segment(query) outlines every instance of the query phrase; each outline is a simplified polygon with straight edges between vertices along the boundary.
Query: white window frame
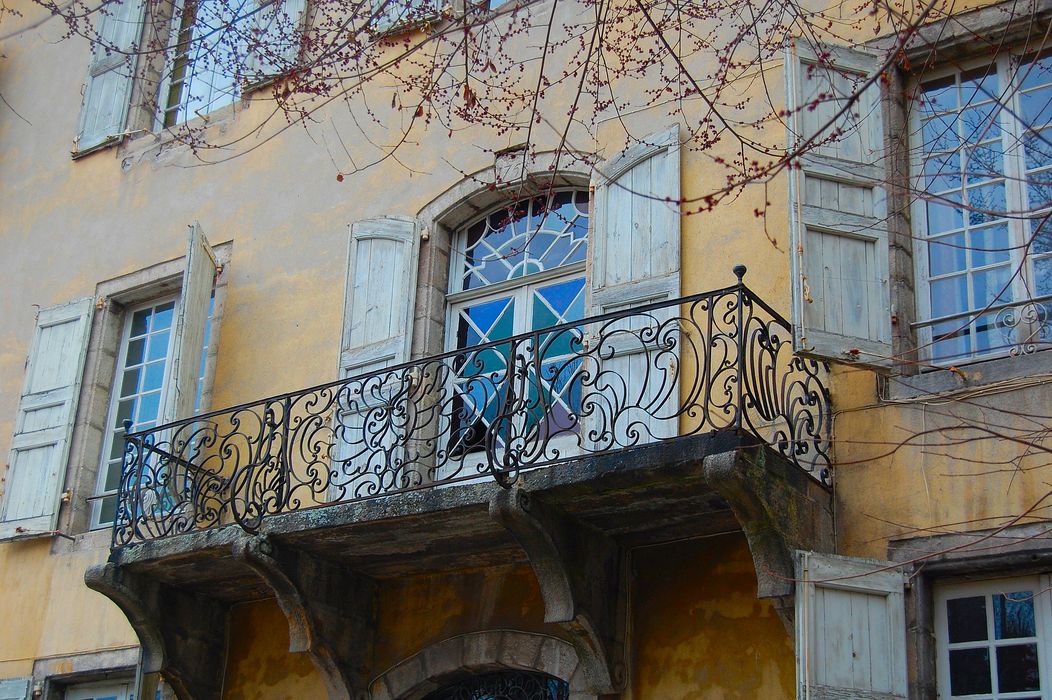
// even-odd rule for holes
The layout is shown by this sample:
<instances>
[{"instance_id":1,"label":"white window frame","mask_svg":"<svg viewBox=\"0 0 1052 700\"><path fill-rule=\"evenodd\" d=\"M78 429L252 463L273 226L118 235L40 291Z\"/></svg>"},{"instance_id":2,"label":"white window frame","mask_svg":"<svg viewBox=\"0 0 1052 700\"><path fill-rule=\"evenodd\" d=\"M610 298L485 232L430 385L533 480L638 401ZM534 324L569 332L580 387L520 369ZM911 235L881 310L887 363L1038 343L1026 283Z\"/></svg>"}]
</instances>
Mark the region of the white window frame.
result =
<instances>
[{"instance_id":1,"label":"white window frame","mask_svg":"<svg viewBox=\"0 0 1052 700\"><path fill-rule=\"evenodd\" d=\"M100 521L101 507L103 499L117 494L117 490L104 490L108 464L114 440L118 439L118 433L113 424L117 414L122 376L125 369L133 316L138 311L154 307L169 302L174 302L172 313L174 318L181 300L177 295L162 297L128 307L123 313L120 346L110 395L106 421L107 431L103 439L96 484L92 498L90 529L101 529L111 527L112 521ZM159 411L164 408L172 365L173 341L170 333L165 359L165 365L159 399Z\"/></svg>"},{"instance_id":2,"label":"white window frame","mask_svg":"<svg viewBox=\"0 0 1052 700\"><path fill-rule=\"evenodd\" d=\"M471 346L457 348L457 331L459 327L459 311L467 307L503 297L514 297L513 336L539 329L528 327L532 291L539 287L552 285L578 278L583 279L586 299L589 291L588 266L587 258L592 254L587 248L593 244L588 233L585 240L586 252L584 260L470 289L463 289L464 275L467 253L467 238L470 227L494 213L507 208L504 204L486 209L483 213L473 217L457 228L453 236L453 253L450 257L449 281L457 289L446 294L445 351L469 350ZM577 186L567 186L548 189L541 196L553 197L561 192L583 192L589 195L589 221L594 215L594 198L588 188ZM555 443L566 443L569 447L573 441L573 436L569 434L555 437ZM514 204L532 199L536 196L527 195L516 200ZM454 389L450 386L448 395L452 396ZM587 317L588 312L587 303L583 314ZM471 466L467 459L464 464ZM590 235L591 224L587 230Z\"/></svg>"},{"instance_id":3,"label":"white window frame","mask_svg":"<svg viewBox=\"0 0 1052 700\"><path fill-rule=\"evenodd\" d=\"M936 672L939 697L948 699L966 697L981 700L1006 700L1010 698L1028 698L1039 697L1043 700L1052 700L1052 593L1049 588L1052 579L1045 575L994 579L977 581L936 583L933 594L934 602L934 627L936 647ZM1004 693L992 692L987 695L954 696L950 694L949 677L949 648L946 603L952 599L985 595L989 601L990 594L1007 593L1020 590L1033 590L1035 595L1034 604L1038 651L1039 672L1043 687L1040 692L1031 691ZM988 639L980 642L955 643L954 648L996 648L998 644L989 628L991 616L988 611ZM1019 640L1003 640L1005 646L1020 644ZM990 669L995 669L995 661L991 658Z\"/></svg>"},{"instance_id":4,"label":"white window frame","mask_svg":"<svg viewBox=\"0 0 1052 700\"><path fill-rule=\"evenodd\" d=\"M966 355L939 360L934 359L932 327L941 319L956 319L963 324L976 316L973 312L963 312L933 319L931 313L927 218L926 206L928 201L924 180L924 160L921 109L911 110L909 121L910 178L913 195L911 206L911 225L914 242L914 285L918 318L914 325L922 358L938 367L990 360L1017 354L1015 344L989 352L970 352ZM1001 93L1012 93L1007 107L999 110L999 122L1002 133L1003 159L1006 206L1008 212L1028 210L1024 204L1026 185L1023 181L1024 172L1019 169L1023 155L1012 143L1021 141L1024 131L1021 119L1015 116L1021 113L1016 84L1009 81L1021 61L1034 55L1030 52L1003 51L992 60L979 59L924 72L909 88L910 104L916 104L924 84L940 79L993 66L997 72ZM1032 255L1024 261L1021 247L1029 238L1030 219L1017 216L1004 219L1008 226L1011 250L1009 265L1014 276L1008 290L1015 302L993 306L992 314L1003 308L1020 308L1038 296L1027 291L1028 281L1034 279ZM979 268L966 267L967 274ZM1031 327L1023 326L1024 331Z\"/></svg>"}]
</instances>

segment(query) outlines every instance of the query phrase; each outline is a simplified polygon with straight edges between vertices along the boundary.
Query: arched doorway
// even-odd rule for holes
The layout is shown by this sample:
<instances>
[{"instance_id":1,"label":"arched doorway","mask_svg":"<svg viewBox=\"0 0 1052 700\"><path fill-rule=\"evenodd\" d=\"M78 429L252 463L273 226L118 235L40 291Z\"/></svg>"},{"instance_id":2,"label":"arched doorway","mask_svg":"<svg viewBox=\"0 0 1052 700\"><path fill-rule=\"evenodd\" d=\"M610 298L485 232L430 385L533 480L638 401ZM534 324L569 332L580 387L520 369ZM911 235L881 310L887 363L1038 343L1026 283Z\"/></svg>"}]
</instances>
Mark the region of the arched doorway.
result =
<instances>
[{"instance_id":1,"label":"arched doorway","mask_svg":"<svg viewBox=\"0 0 1052 700\"><path fill-rule=\"evenodd\" d=\"M426 696L423 700L569 700L569 685L564 681L543 673L512 670L467 676L449 683Z\"/></svg>"}]
</instances>

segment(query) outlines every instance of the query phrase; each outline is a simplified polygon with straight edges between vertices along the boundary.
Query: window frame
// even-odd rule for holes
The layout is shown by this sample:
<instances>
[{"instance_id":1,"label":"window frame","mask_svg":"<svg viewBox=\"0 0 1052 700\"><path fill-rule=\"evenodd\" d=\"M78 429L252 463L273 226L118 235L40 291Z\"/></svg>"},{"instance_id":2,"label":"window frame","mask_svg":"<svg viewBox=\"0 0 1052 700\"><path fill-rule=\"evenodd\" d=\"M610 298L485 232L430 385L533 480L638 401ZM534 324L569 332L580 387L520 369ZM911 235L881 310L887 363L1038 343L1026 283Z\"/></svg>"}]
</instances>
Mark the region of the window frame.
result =
<instances>
[{"instance_id":1,"label":"window frame","mask_svg":"<svg viewBox=\"0 0 1052 700\"><path fill-rule=\"evenodd\" d=\"M173 302L172 314L174 319L180 302L179 296L167 295L126 307L122 312L122 330L109 398L106 422L107 431L103 438L94 492L90 497L91 505L90 530L112 528L112 521L100 521L103 499L117 495L117 489L107 491L104 487L113 442L118 439L118 429L114 424L120 400L120 384L121 374L125 371L133 316L136 312ZM172 363L173 344L170 332L164 360L164 371L161 381L158 405L158 419L165 403Z\"/></svg>"},{"instance_id":2,"label":"window frame","mask_svg":"<svg viewBox=\"0 0 1052 700\"><path fill-rule=\"evenodd\" d=\"M1019 146L1026 130L1020 114L1019 97L1021 85L1011 78L1023 60L1040 58L1039 53L1014 47L1001 52L990 58L979 57L933 68L913 77L906 87L907 104L918 105L923 85L946 78L971 73L992 67L997 76L1001 95L1010 94L1008 103L996 99L999 130L1001 134L1003 180L1007 212L1020 211L1025 215L1000 217L994 221L1003 221L1007 225L1010 249L1007 265L1013 277L1006 291L1014 301L991 304L988 311L980 315L971 310L932 318L931 307L930 242L927 223L927 204L931 201L925 186L924 163L926 155L922 142L922 116L920 107L909 110L907 122L908 174L910 197L910 217L909 234L913 242L913 291L916 320L910 324L917 344L919 358L927 365L938 368L996 360L1031 353L1019 350L1020 333L1036 327L1028 324L1014 330L1013 343L990 351L972 350L974 334L971 330L965 337L970 345L967 353L937 360L934 355L933 326L942 321L973 324L975 318L992 315L1006 309L1019 309L1050 296L1028 293L1027 287L1033 287L1033 253L1023 254L1022 247L1029 238L1027 231L1032 214L1023 204L1026 189L1025 172L1020 172L1023 156ZM951 276L965 275L971 289L971 275L975 270L994 269L1004 263L978 266L965 265L959 272L945 273ZM973 231L974 227L961 225L960 232ZM962 141L961 150L969 145Z\"/></svg>"},{"instance_id":3,"label":"window frame","mask_svg":"<svg viewBox=\"0 0 1052 700\"><path fill-rule=\"evenodd\" d=\"M1049 591L1049 577L1046 573L965 581L950 579L934 582L932 594L933 604L932 618L935 660L936 686L939 697L952 698L974 697L991 699L1035 697L1035 693L1044 700L1052 699L1052 595ZM1043 686L1040 691L994 692L992 687L989 694L951 696L949 684L949 644L946 605L949 600L982 595L988 600L993 595L1021 589L1034 590L1034 604L1036 633L1034 640L1038 647L1039 675ZM998 640L989 637L985 640L957 644L975 644L975 648L992 649L1010 644L998 645ZM991 672L996 666L992 657L990 661ZM987 625L989 622L991 613L987 612Z\"/></svg>"},{"instance_id":4,"label":"window frame","mask_svg":"<svg viewBox=\"0 0 1052 700\"><path fill-rule=\"evenodd\" d=\"M100 694L105 694L106 697L115 696L117 700L130 700L134 695L134 677L133 679L96 681L69 685L63 689L63 700L96 700Z\"/></svg>"}]
</instances>

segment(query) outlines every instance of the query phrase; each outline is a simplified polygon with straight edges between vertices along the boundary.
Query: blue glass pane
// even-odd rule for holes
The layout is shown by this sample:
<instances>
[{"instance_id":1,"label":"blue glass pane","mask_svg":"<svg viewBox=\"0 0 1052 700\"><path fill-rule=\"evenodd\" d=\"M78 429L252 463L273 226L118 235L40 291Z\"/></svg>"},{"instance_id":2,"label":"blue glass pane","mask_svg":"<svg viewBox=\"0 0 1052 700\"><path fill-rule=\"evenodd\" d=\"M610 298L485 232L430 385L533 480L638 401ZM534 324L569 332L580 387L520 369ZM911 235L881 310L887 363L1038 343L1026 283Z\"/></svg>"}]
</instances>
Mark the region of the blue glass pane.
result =
<instances>
[{"instance_id":1,"label":"blue glass pane","mask_svg":"<svg viewBox=\"0 0 1052 700\"><path fill-rule=\"evenodd\" d=\"M1045 257L1034 262L1035 280L1035 295L1039 296L1043 296L1052 294L1052 257ZM1052 319L1052 310L1046 304L1046 318ZM1046 321L1045 325L1048 332L1052 332L1052 323Z\"/></svg>"},{"instance_id":2,"label":"blue glass pane","mask_svg":"<svg viewBox=\"0 0 1052 700\"><path fill-rule=\"evenodd\" d=\"M1052 121L1052 86L1047 86L1033 91L1023 92L1020 97L1022 116L1025 126L1033 130L1039 129Z\"/></svg>"},{"instance_id":3,"label":"blue glass pane","mask_svg":"<svg viewBox=\"0 0 1052 700\"><path fill-rule=\"evenodd\" d=\"M922 129L923 137L923 152L927 154L939 152L956 151L961 147L957 132L957 114L951 113L933 117L925 122Z\"/></svg>"},{"instance_id":4,"label":"blue glass pane","mask_svg":"<svg viewBox=\"0 0 1052 700\"><path fill-rule=\"evenodd\" d=\"M1029 133L1025 135L1023 140L1025 152L1025 162L1027 170L1032 170L1052 166L1052 130L1047 128L1037 133ZM1046 174L1040 177L1042 181L1048 181L1051 176Z\"/></svg>"},{"instance_id":5,"label":"blue glass pane","mask_svg":"<svg viewBox=\"0 0 1052 700\"><path fill-rule=\"evenodd\" d=\"M139 403L138 413L135 420L138 425L147 421L153 421L157 420L159 413L159 406L160 392L154 392L140 396Z\"/></svg>"},{"instance_id":6,"label":"blue glass pane","mask_svg":"<svg viewBox=\"0 0 1052 700\"><path fill-rule=\"evenodd\" d=\"M953 272L963 271L967 265L967 247L964 233L959 233L930 240L928 248L930 275L937 276Z\"/></svg>"},{"instance_id":7,"label":"blue glass pane","mask_svg":"<svg viewBox=\"0 0 1052 700\"><path fill-rule=\"evenodd\" d=\"M956 195L947 195L938 199L927 202L926 206L927 210L928 230L930 234L935 234L961 228L963 224L963 213L961 208L953 206L944 200L960 202L960 194Z\"/></svg>"},{"instance_id":8,"label":"blue glass pane","mask_svg":"<svg viewBox=\"0 0 1052 700\"><path fill-rule=\"evenodd\" d=\"M969 185L1001 177L1004 171L1004 156L1001 141L994 141L985 143L968 149L966 174Z\"/></svg>"},{"instance_id":9,"label":"blue glass pane","mask_svg":"<svg viewBox=\"0 0 1052 700\"><path fill-rule=\"evenodd\" d=\"M964 311L969 309L967 293L967 280L963 275L931 282L931 298L932 316L937 317L945 316Z\"/></svg>"},{"instance_id":10,"label":"blue glass pane","mask_svg":"<svg viewBox=\"0 0 1052 700\"><path fill-rule=\"evenodd\" d=\"M157 306L154 311L152 319L151 331L155 331L167 328L171 326L175 303L173 302L167 302L167 303Z\"/></svg>"},{"instance_id":11,"label":"blue glass pane","mask_svg":"<svg viewBox=\"0 0 1052 700\"><path fill-rule=\"evenodd\" d=\"M969 206L969 222L972 226L992 221L1005 215L1006 210L1005 189L1003 182L991 185L972 188L967 191Z\"/></svg>"},{"instance_id":12,"label":"blue glass pane","mask_svg":"<svg viewBox=\"0 0 1052 700\"><path fill-rule=\"evenodd\" d=\"M925 162L926 188L929 193L939 193L960 188L962 184L960 158L960 153L953 153L944 155L928 157Z\"/></svg>"},{"instance_id":13,"label":"blue glass pane","mask_svg":"<svg viewBox=\"0 0 1052 700\"><path fill-rule=\"evenodd\" d=\"M1029 89L1040 86L1047 83L1052 82L1052 56L1047 56L1023 63L1020 67L1019 74L1022 78L1022 85L1023 89Z\"/></svg>"},{"instance_id":14,"label":"blue glass pane","mask_svg":"<svg viewBox=\"0 0 1052 700\"><path fill-rule=\"evenodd\" d=\"M144 378L142 386L142 391L148 391L160 389L163 381L165 370L165 362L161 361L146 365Z\"/></svg>"},{"instance_id":15,"label":"blue glass pane","mask_svg":"<svg viewBox=\"0 0 1052 700\"><path fill-rule=\"evenodd\" d=\"M922 114L927 115L943 112L956 110L958 106L958 94L954 79L950 78L925 84L922 88L921 101Z\"/></svg>"},{"instance_id":16,"label":"blue glass pane","mask_svg":"<svg viewBox=\"0 0 1052 700\"><path fill-rule=\"evenodd\" d=\"M971 241L972 267L980 267L1010 260L1012 246L1007 225L1003 224L972 231L970 235Z\"/></svg>"},{"instance_id":17,"label":"blue glass pane","mask_svg":"<svg viewBox=\"0 0 1052 700\"><path fill-rule=\"evenodd\" d=\"M142 335L146 333L148 329L149 320L151 309L144 309L135 312L132 317L130 335L134 337Z\"/></svg>"},{"instance_id":18,"label":"blue glass pane","mask_svg":"<svg viewBox=\"0 0 1052 700\"><path fill-rule=\"evenodd\" d=\"M990 304L1010 301L1012 297L1010 282L1012 275L1012 270L1010 266L1003 266L975 272L973 276L973 288L972 309L981 309Z\"/></svg>"},{"instance_id":19,"label":"blue glass pane","mask_svg":"<svg viewBox=\"0 0 1052 700\"><path fill-rule=\"evenodd\" d=\"M1005 594L994 594L993 599L993 606L995 639L1010 639L1036 636L1035 616L1032 591L1018 591Z\"/></svg>"},{"instance_id":20,"label":"blue glass pane","mask_svg":"<svg viewBox=\"0 0 1052 700\"><path fill-rule=\"evenodd\" d=\"M147 357L148 360L159 360L164 359L167 355L170 332L165 331L150 336Z\"/></svg>"}]
</instances>

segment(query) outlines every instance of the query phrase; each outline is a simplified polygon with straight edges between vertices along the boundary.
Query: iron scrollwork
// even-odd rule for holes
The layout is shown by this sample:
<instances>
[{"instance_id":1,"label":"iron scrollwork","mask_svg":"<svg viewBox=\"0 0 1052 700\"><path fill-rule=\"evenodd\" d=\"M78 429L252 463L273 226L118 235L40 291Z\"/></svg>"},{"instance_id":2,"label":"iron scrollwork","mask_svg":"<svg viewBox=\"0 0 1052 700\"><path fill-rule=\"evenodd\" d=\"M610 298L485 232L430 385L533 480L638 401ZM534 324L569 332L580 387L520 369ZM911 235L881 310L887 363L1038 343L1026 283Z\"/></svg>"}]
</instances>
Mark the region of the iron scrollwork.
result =
<instances>
[{"instance_id":1,"label":"iron scrollwork","mask_svg":"<svg viewBox=\"0 0 1052 700\"><path fill-rule=\"evenodd\" d=\"M114 547L231 522L254 532L268 515L489 477L508 487L524 471L557 465L570 459L727 430L748 431L817 479L828 480L830 461L830 412L825 363L793 355L791 325L741 282L744 269L738 267L738 283L722 289L571 322L207 414L127 435L113 538Z\"/></svg>"}]
</instances>

